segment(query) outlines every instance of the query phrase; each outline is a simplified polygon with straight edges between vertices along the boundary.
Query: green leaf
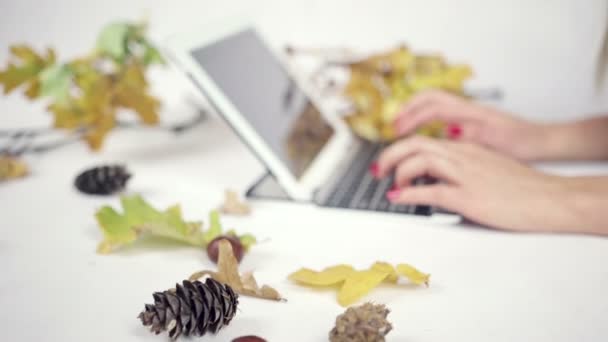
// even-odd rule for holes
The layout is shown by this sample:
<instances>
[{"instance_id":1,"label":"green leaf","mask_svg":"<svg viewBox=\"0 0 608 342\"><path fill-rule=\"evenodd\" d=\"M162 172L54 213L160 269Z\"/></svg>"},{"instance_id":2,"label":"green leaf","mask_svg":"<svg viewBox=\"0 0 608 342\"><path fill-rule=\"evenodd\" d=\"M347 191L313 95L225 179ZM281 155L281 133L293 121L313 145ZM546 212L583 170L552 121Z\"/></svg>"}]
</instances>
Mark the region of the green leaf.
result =
<instances>
[{"instance_id":1,"label":"green leaf","mask_svg":"<svg viewBox=\"0 0 608 342\"><path fill-rule=\"evenodd\" d=\"M143 46L144 46L143 64L147 66L153 64L164 64L165 62L160 52L153 46L148 42L146 41Z\"/></svg>"},{"instance_id":2,"label":"green leaf","mask_svg":"<svg viewBox=\"0 0 608 342\"><path fill-rule=\"evenodd\" d=\"M39 75L40 81L40 90L39 92L40 96L47 96L52 98L56 102L64 102L69 96L69 92L72 81L74 75L72 69L66 64L55 64L44 69Z\"/></svg>"},{"instance_id":3,"label":"green leaf","mask_svg":"<svg viewBox=\"0 0 608 342\"><path fill-rule=\"evenodd\" d=\"M116 22L108 25L102 30L97 39L97 50L101 53L109 56L116 60L121 61L125 58L128 52L127 40L129 35L133 28L133 25L123 22Z\"/></svg>"},{"instance_id":4,"label":"green leaf","mask_svg":"<svg viewBox=\"0 0 608 342\"><path fill-rule=\"evenodd\" d=\"M257 243L257 239L251 234L245 234L238 237L245 250L249 250L251 247Z\"/></svg>"},{"instance_id":5,"label":"green leaf","mask_svg":"<svg viewBox=\"0 0 608 342\"><path fill-rule=\"evenodd\" d=\"M125 196L121 198L121 203L124 213L120 213L108 206L101 208L96 215L98 223L104 235L104 239L98 246L98 253L106 254L125 246L133 243L144 234L167 238L187 244L197 246L205 246L200 222L188 222L183 219L179 206L172 206L164 211L160 211L151 206L139 195L129 197Z\"/></svg>"},{"instance_id":6,"label":"green leaf","mask_svg":"<svg viewBox=\"0 0 608 342\"><path fill-rule=\"evenodd\" d=\"M220 216L218 210L214 210L209 213L209 221L210 221L208 230L204 234L204 239L207 244L217 237L221 235L223 230L222 226L220 222Z\"/></svg>"}]
</instances>

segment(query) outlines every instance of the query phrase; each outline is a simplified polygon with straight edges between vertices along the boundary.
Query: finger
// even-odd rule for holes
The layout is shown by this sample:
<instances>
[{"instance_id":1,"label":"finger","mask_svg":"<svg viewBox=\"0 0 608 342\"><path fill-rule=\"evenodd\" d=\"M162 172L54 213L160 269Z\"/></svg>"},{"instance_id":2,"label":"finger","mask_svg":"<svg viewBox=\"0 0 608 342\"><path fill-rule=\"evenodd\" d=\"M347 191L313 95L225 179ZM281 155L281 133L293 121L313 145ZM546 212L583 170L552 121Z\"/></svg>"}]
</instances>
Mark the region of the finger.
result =
<instances>
[{"instance_id":1,"label":"finger","mask_svg":"<svg viewBox=\"0 0 608 342\"><path fill-rule=\"evenodd\" d=\"M480 126L477 122L471 121L467 122L465 121L463 122L451 122L445 125L443 136L451 140L455 140L473 142L479 142L479 136Z\"/></svg>"},{"instance_id":2,"label":"finger","mask_svg":"<svg viewBox=\"0 0 608 342\"><path fill-rule=\"evenodd\" d=\"M387 193L387 197L392 204L407 204L422 205L437 206L450 211L461 212L466 204L466 199L459 195L459 191L457 187L444 184L436 184L432 185L428 185L405 188L391 191Z\"/></svg>"},{"instance_id":3,"label":"finger","mask_svg":"<svg viewBox=\"0 0 608 342\"><path fill-rule=\"evenodd\" d=\"M424 152L442 155L449 157L449 152L446 151L446 144L438 142L437 140L425 137L417 136L411 138L403 139L387 147L380 155L376 162L375 168L376 170L375 175L380 178L385 176L404 159L417 153Z\"/></svg>"},{"instance_id":4,"label":"finger","mask_svg":"<svg viewBox=\"0 0 608 342\"><path fill-rule=\"evenodd\" d=\"M428 90L421 92L408 101L401 109L400 113L406 115L410 114L420 108L424 107L433 103L448 100L449 95L443 91L432 89L434 90Z\"/></svg>"},{"instance_id":5,"label":"finger","mask_svg":"<svg viewBox=\"0 0 608 342\"><path fill-rule=\"evenodd\" d=\"M427 123L438 120L448 121L453 121L454 117L449 114L449 109L444 106L445 105L435 103L422 107L407 115L403 115L395 122L395 126L398 136L403 136L413 132L417 128Z\"/></svg>"},{"instance_id":6,"label":"finger","mask_svg":"<svg viewBox=\"0 0 608 342\"><path fill-rule=\"evenodd\" d=\"M458 183L457 179L459 170L457 166L447 159L433 154L426 154L422 153L406 159L401 162L396 169L395 174L395 184L399 187L409 186L415 178L425 175L429 175L439 180L454 184Z\"/></svg>"}]
</instances>

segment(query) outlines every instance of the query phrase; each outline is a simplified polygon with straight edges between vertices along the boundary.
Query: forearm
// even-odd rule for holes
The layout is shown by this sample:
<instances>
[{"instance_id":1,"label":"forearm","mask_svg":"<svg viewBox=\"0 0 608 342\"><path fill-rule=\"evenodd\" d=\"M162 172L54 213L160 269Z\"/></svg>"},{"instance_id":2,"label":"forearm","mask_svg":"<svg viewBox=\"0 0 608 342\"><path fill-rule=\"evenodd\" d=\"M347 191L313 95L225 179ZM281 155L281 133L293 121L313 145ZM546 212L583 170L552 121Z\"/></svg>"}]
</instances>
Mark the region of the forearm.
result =
<instances>
[{"instance_id":1,"label":"forearm","mask_svg":"<svg viewBox=\"0 0 608 342\"><path fill-rule=\"evenodd\" d=\"M543 160L608 160L608 117L599 117L570 123L550 124L540 126L538 159Z\"/></svg>"},{"instance_id":2,"label":"forearm","mask_svg":"<svg viewBox=\"0 0 608 342\"><path fill-rule=\"evenodd\" d=\"M565 232L604 235L608 235L608 176L594 176L592 177L563 177L562 187L566 192L562 194L567 208L560 208L571 212L562 223L560 231Z\"/></svg>"}]
</instances>

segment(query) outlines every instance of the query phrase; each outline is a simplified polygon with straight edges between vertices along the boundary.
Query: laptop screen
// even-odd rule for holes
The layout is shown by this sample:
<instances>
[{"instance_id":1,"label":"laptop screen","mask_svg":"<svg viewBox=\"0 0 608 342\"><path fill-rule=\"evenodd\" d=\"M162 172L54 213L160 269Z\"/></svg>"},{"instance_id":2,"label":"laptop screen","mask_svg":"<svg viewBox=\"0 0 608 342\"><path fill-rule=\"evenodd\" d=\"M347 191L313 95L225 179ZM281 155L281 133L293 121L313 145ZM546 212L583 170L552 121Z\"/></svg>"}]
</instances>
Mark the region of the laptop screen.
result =
<instances>
[{"instance_id":1,"label":"laptop screen","mask_svg":"<svg viewBox=\"0 0 608 342\"><path fill-rule=\"evenodd\" d=\"M300 178L334 133L333 128L327 123L318 110L301 89L292 80L282 65L258 36L254 30L245 30L199 49L191 51L193 57L213 80L277 156L293 174L296 178Z\"/></svg>"}]
</instances>

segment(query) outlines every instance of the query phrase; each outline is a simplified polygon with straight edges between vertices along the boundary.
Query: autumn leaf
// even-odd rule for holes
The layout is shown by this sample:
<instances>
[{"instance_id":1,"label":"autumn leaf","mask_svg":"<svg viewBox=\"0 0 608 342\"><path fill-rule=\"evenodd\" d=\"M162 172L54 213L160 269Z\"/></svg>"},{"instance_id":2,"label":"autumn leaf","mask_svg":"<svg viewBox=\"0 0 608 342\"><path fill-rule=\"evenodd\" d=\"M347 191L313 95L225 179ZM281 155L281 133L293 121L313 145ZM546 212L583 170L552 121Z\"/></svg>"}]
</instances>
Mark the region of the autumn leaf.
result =
<instances>
[{"instance_id":1,"label":"autumn leaf","mask_svg":"<svg viewBox=\"0 0 608 342\"><path fill-rule=\"evenodd\" d=\"M28 174L28 168L26 163L21 160L11 156L0 156L0 182L23 177Z\"/></svg>"},{"instance_id":2,"label":"autumn leaf","mask_svg":"<svg viewBox=\"0 0 608 342\"><path fill-rule=\"evenodd\" d=\"M231 243L225 240L219 241L218 271L205 270L194 273L189 278L190 281L198 280L206 276L209 276L218 281L229 285L237 293L241 295L259 298L279 301L284 300L280 294L274 288L267 285L259 286L252 273L245 273L241 276L238 269L238 262L233 252Z\"/></svg>"},{"instance_id":3,"label":"autumn leaf","mask_svg":"<svg viewBox=\"0 0 608 342\"><path fill-rule=\"evenodd\" d=\"M188 245L199 247L204 247L216 237L225 234L231 234L240 239L243 246L246 250L252 246L256 240L251 234L237 235L234 231L224 232L219 219L219 214L216 210L209 213L210 219L209 228L204 232L201 222L184 220L179 206L175 205L163 210L159 210L150 205L139 195L121 197L122 214L110 206L105 206L97 211L96 218L104 237L103 241L98 245L98 253L107 254L135 243L143 235L155 236L170 239Z\"/></svg>"},{"instance_id":4,"label":"autumn leaf","mask_svg":"<svg viewBox=\"0 0 608 342\"><path fill-rule=\"evenodd\" d=\"M249 205L241 200L240 200L238 195L235 191L231 190L226 190L225 193L224 203L220 207L220 211L225 214L241 216L250 215L251 209Z\"/></svg>"},{"instance_id":5,"label":"autumn leaf","mask_svg":"<svg viewBox=\"0 0 608 342\"><path fill-rule=\"evenodd\" d=\"M401 108L405 103L419 92L429 89L442 89L456 94L463 95L463 83L472 76L472 71L468 65L450 65L441 55L416 55L403 45L391 50L371 55L365 59L350 63L345 63L350 73L350 77L344 86L341 95L352 104L352 109L345 117L345 121L356 134L369 141L392 141L399 137L393 124ZM416 133L441 138L443 130L438 134L435 124L433 127L423 127Z\"/></svg>"},{"instance_id":6,"label":"autumn leaf","mask_svg":"<svg viewBox=\"0 0 608 342\"><path fill-rule=\"evenodd\" d=\"M395 267L398 274L404 276L408 279L413 283L417 285L421 285L423 284L427 286L429 285L429 281L430 275L422 272L418 270L412 266L408 264L399 264Z\"/></svg>"},{"instance_id":7,"label":"autumn leaf","mask_svg":"<svg viewBox=\"0 0 608 342\"><path fill-rule=\"evenodd\" d=\"M142 66L138 64L130 64L120 76L120 78L115 86L114 92L115 96L114 100L118 105L132 110L137 113L144 124L153 125L159 122L158 112L160 105L160 101L147 93L147 83L144 76Z\"/></svg>"},{"instance_id":8,"label":"autumn leaf","mask_svg":"<svg viewBox=\"0 0 608 342\"><path fill-rule=\"evenodd\" d=\"M106 26L99 35L93 52L64 63L55 64L55 52L49 48L44 56L25 45L16 45L11 47L11 58L6 68L0 71L0 82L6 94L23 85L25 95L32 99L42 97L49 99L48 110L54 115L53 126L60 129L81 130L83 139L94 150L100 149L108 134L116 127L117 115L124 109L133 111L144 125L156 125L159 121L160 100L150 94L145 72L150 64L163 63L161 54L146 36L146 23L115 22Z\"/></svg>"},{"instance_id":9,"label":"autumn leaf","mask_svg":"<svg viewBox=\"0 0 608 342\"><path fill-rule=\"evenodd\" d=\"M104 240L98 245L98 253L106 254L135 242L140 236L147 234L167 238L187 244L197 246L205 246L200 222L188 222L183 219L179 206L173 206L163 211L159 211L147 203L141 196L121 197L121 203L124 212L121 214L109 206L102 207L96 214L97 221L104 235Z\"/></svg>"},{"instance_id":10,"label":"autumn leaf","mask_svg":"<svg viewBox=\"0 0 608 342\"><path fill-rule=\"evenodd\" d=\"M337 297L338 303L343 306L349 306L357 301L383 282L397 284L401 276L416 285L424 284L428 286L430 275L424 273L407 264L399 264L395 267L386 262L378 261L372 265L369 269L363 270L357 270L349 265L338 265L326 268L320 271L303 268L289 275L289 279L299 284L316 287L330 287L339 286Z\"/></svg>"},{"instance_id":11,"label":"autumn leaf","mask_svg":"<svg viewBox=\"0 0 608 342\"><path fill-rule=\"evenodd\" d=\"M26 86L26 95L31 98L35 98L39 96L40 82L38 78L39 74L46 68L55 63L55 54L52 49L48 49L45 56L39 54L29 47L22 45L15 45L10 48L12 59L4 70L0 71L0 83L3 86L5 95L21 86Z\"/></svg>"},{"instance_id":12,"label":"autumn leaf","mask_svg":"<svg viewBox=\"0 0 608 342\"><path fill-rule=\"evenodd\" d=\"M345 279L344 283L338 293L338 303L345 307L355 302L364 296L380 284L383 280L387 278L388 273L372 269L366 270L353 272L350 276Z\"/></svg>"}]
</instances>

